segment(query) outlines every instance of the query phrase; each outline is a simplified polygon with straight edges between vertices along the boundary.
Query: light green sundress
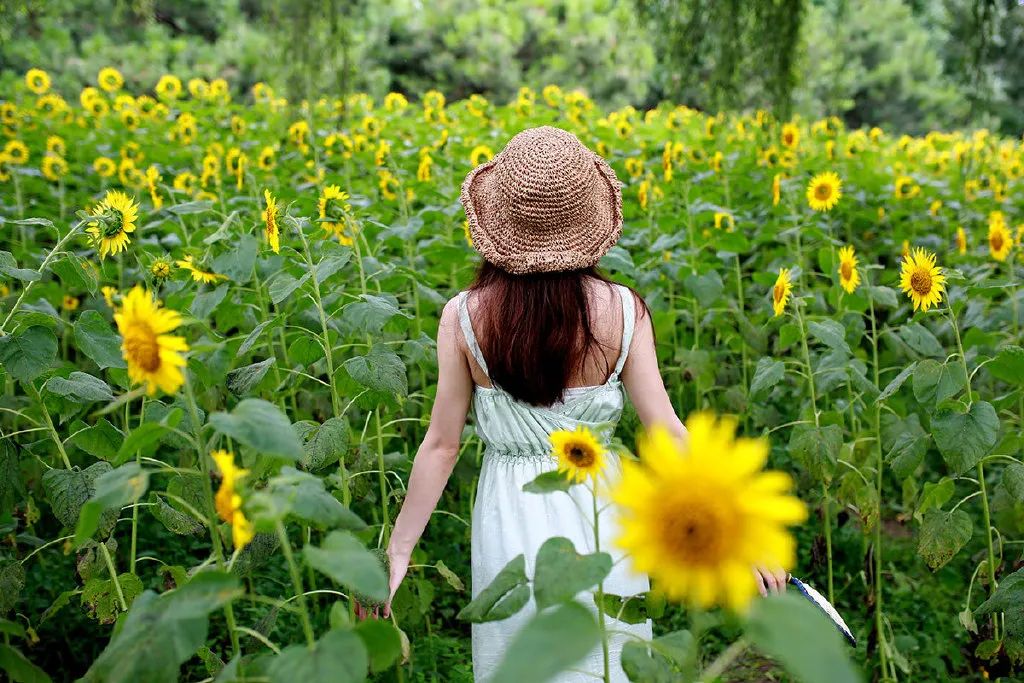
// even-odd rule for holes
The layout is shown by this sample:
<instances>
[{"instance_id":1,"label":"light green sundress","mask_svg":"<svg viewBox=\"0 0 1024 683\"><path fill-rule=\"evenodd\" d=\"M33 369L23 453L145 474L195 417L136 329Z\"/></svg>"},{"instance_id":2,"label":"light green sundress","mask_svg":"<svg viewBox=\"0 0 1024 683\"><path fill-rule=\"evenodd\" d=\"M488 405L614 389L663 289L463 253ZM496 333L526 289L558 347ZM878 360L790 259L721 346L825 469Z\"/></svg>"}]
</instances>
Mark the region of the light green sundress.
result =
<instances>
[{"instance_id":1,"label":"light green sundress","mask_svg":"<svg viewBox=\"0 0 1024 683\"><path fill-rule=\"evenodd\" d=\"M625 402L620 377L633 334L635 319L633 295L627 287L616 284L622 302L623 324L621 350L613 371L605 384L565 388L563 399L547 407L530 406L496 386L475 385L470 414L485 448L473 512L471 539L471 594L475 598L516 555L525 554L528 576L533 576L533 565L539 547L551 536L569 537L581 555L595 551L589 516L592 509L591 493L586 486L572 486L568 493L533 494L523 492L522 487L542 473L556 468L548 435L558 429L572 430L581 423L593 429L618 423ZM477 681L490 680L516 633L536 611L532 600L522 611L505 620L472 625L472 649L474 676ZM601 550L610 553L615 564L603 587L607 593L629 596L649 590L648 575L632 572L612 542L618 530L611 507L605 507L600 516ZM628 681L620 665L620 650L631 634L648 640L652 637L651 621L633 625L605 616L609 630L624 632L610 635L610 659L611 681ZM573 669L552 680L563 682L599 680L603 670L603 657L599 645ZM458 294L459 320L469 349L485 374L489 373L473 329L466 303L467 290ZM609 483L621 475L619 455L610 452L605 470ZM583 592L576 597L597 614L590 592Z\"/></svg>"}]
</instances>

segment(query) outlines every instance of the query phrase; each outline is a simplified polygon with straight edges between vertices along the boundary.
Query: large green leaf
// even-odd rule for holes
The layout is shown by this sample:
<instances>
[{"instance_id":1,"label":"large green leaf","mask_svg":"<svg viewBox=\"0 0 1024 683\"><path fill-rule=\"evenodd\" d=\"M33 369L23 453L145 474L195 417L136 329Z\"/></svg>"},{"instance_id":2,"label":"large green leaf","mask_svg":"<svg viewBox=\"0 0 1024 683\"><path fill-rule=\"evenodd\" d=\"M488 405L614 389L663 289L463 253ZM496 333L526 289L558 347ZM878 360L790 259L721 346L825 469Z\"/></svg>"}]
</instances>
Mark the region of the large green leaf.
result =
<instances>
[{"instance_id":1,"label":"large green leaf","mask_svg":"<svg viewBox=\"0 0 1024 683\"><path fill-rule=\"evenodd\" d=\"M247 399L242 401L229 413L220 412L211 414L208 420L216 430L259 452L291 459L298 460L302 457L302 444L292 427L290 420L277 406L262 399Z\"/></svg>"},{"instance_id":2,"label":"large green leaf","mask_svg":"<svg viewBox=\"0 0 1024 683\"><path fill-rule=\"evenodd\" d=\"M124 434L105 418L99 418L95 424L87 427L82 423L78 423L78 427L73 427L73 435L68 442L96 458L108 460L113 459L124 440Z\"/></svg>"},{"instance_id":3,"label":"large green leaf","mask_svg":"<svg viewBox=\"0 0 1024 683\"><path fill-rule=\"evenodd\" d=\"M55 359L57 351L57 340L52 331L40 325L34 325L0 338L0 363L12 377L23 382L31 381L48 369Z\"/></svg>"},{"instance_id":4,"label":"large green leaf","mask_svg":"<svg viewBox=\"0 0 1024 683\"><path fill-rule=\"evenodd\" d=\"M839 322L829 319L825 319L820 321L810 321L807 326L809 332L814 339L834 350L842 353L846 355L850 355L851 351L849 346L845 339L845 329Z\"/></svg>"},{"instance_id":5,"label":"large green leaf","mask_svg":"<svg viewBox=\"0 0 1024 683\"><path fill-rule=\"evenodd\" d=\"M681 680L692 680L697 652L692 634L686 630L673 632L657 638L650 642L630 640L624 644L621 654L621 666L632 681L648 683L674 683Z\"/></svg>"},{"instance_id":6,"label":"large green leaf","mask_svg":"<svg viewBox=\"0 0 1024 683\"><path fill-rule=\"evenodd\" d=\"M1024 567L1002 579L993 595L976 608L974 613L979 616L1004 612L1005 637L1003 643L1004 649L1011 661L1018 665L1024 664Z\"/></svg>"},{"instance_id":7,"label":"large green leaf","mask_svg":"<svg viewBox=\"0 0 1024 683\"><path fill-rule=\"evenodd\" d=\"M135 683L141 681L148 683L171 683L179 680L179 666L194 654L206 641L209 614L242 594L237 577L220 572L204 571L176 590L160 595L148 590L136 598L122 625L82 679L88 683Z\"/></svg>"},{"instance_id":8,"label":"large green leaf","mask_svg":"<svg viewBox=\"0 0 1024 683\"><path fill-rule=\"evenodd\" d=\"M811 425L799 425L793 430L789 444L789 449L794 458L801 463L814 478L826 482L831 481L834 474L842 444L842 428L837 425L818 427Z\"/></svg>"},{"instance_id":9,"label":"large green leaf","mask_svg":"<svg viewBox=\"0 0 1024 683\"><path fill-rule=\"evenodd\" d=\"M523 485L523 492L542 494L563 491L567 491L573 485L573 481L567 478L566 474L557 470L553 470L542 473L529 482Z\"/></svg>"},{"instance_id":10,"label":"large green leaf","mask_svg":"<svg viewBox=\"0 0 1024 683\"><path fill-rule=\"evenodd\" d=\"M66 290L75 292L85 290L91 293L95 293L98 285L96 271L86 265L85 261L76 255L67 252L64 256L52 262L50 267L60 280Z\"/></svg>"},{"instance_id":11,"label":"large green leaf","mask_svg":"<svg viewBox=\"0 0 1024 683\"><path fill-rule=\"evenodd\" d=\"M531 594L525 570L525 556L520 554L508 562L487 587L480 591L478 595L458 613L457 618L475 623L502 620L518 612L529 600Z\"/></svg>"},{"instance_id":12,"label":"large green leaf","mask_svg":"<svg viewBox=\"0 0 1024 683\"><path fill-rule=\"evenodd\" d=\"M26 576L24 566L20 561L2 561L0 565L0 616L6 615L14 606L17 602L25 585Z\"/></svg>"},{"instance_id":13,"label":"large green leaf","mask_svg":"<svg viewBox=\"0 0 1024 683\"><path fill-rule=\"evenodd\" d=\"M324 489L324 479L285 465L279 473L269 481L267 486L251 495L249 506L253 520L270 526L290 516L308 525L323 529L338 528L356 531L366 528L365 522Z\"/></svg>"},{"instance_id":14,"label":"large green leaf","mask_svg":"<svg viewBox=\"0 0 1024 683\"><path fill-rule=\"evenodd\" d=\"M949 361L941 363L931 359L925 359L918 364L913 376L913 391L918 402L930 407L940 404L947 399L954 397L966 388L967 380L962 363L958 361Z\"/></svg>"},{"instance_id":15,"label":"large green leaf","mask_svg":"<svg viewBox=\"0 0 1024 683\"><path fill-rule=\"evenodd\" d=\"M75 325L74 332L77 348L95 362L101 369L110 368L125 368L126 364L121 351L122 338L113 331L110 324L95 310L87 310L80 315Z\"/></svg>"},{"instance_id":16,"label":"large green leaf","mask_svg":"<svg viewBox=\"0 0 1024 683\"><path fill-rule=\"evenodd\" d=\"M357 683L365 680L369 664L369 658L363 640L353 631L336 629L329 631L310 648L304 644L291 645L280 652L271 663L267 671L271 683Z\"/></svg>"},{"instance_id":17,"label":"large green leaf","mask_svg":"<svg viewBox=\"0 0 1024 683\"><path fill-rule=\"evenodd\" d=\"M100 461L82 470L75 468L70 470L58 469L47 470L42 479L43 486L54 513L64 526L74 529L77 525L80 512L85 503L96 493L96 479L113 469L109 463ZM117 510L108 510L101 515L98 527L102 536L107 535L117 520Z\"/></svg>"},{"instance_id":18,"label":"large green leaf","mask_svg":"<svg viewBox=\"0 0 1024 683\"><path fill-rule=\"evenodd\" d=\"M12 646L0 642L0 670L6 673L10 680L16 683L50 683L51 679L43 670L34 664L18 650Z\"/></svg>"},{"instance_id":19,"label":"large green leaf","mask_svg":"<svg viewBox=\"0 0 1024 683\"><path fill-rule=\"evenodd\" d=\"M355 627L354 632L363 642L369 655L370 670L375 673L382 671L392 665L402 655L402 640L399 632L391 622L377 619L369 619L359 622Z\"/></svg>"},{"instance_id":20,"label":"large green leaf","mask_svg":"<svg viewBox=\"0 0 1024 683\"><path fill-rule=\"evenodd\" d=\"M925 432L920 423L920 419L917 413L912 413L904 421L888 413L883 419L883 443L886 449L885 460L898 479L904 479L912 475L923 461L930 439L929 435Z\"/></svg>"},{"instance_id":21,"label":"large green leaf","mask_svg":"<svg viewBox=\"0 0 1024 683\"><path fill-rule=\"evenodd\" d=\"M580 592L595 586L607 576L611 569L612 561L609 553L599 552L586 555L581 555L577 553L573 544L567 537L553 537L546 540L538 550L534 575L534 596L539 609L571 600Z\"/></svg>"},{"instance_id":22,"label":"large green leaf","mask_svg":"<svg viewBox=\"0 0 1024 683\"><path fill-rule=\"evenodd\" d=\"M751 608L745 631L748 638L761 651L777 660L799 681L806 683L858 683L862 680L850 658L845 642L835 625L815 606L805 599L793 593L778 594L756 599Z\"/></svg>"},{"instance_id":23,"label":"large green leaf","mask_svg":"<svg viewBox=\"0 0 1024 683\"><path fill-rule=\"evenodd\" d=\"M310 278L310 273L306 272L300 278L296 278L286 272L282 272L269 284L268 291L273 304L278 305L289 297Z\"/></svg>"},{"instance_id":24,"label":"large green leaf","mask_svg":"<svg viewBox=\"0 0 1024 683\"><path fill-rule=\"evenodd\" d=\"M337 463L345 454L348 450L351 437L349 425L345 418L333 417L327 420L321 425L315 427L305 436L304 451L301 463L304 468L311 471L315 471Z\"/></svg>"},{"instance_id":25,"label":"large green leaf","mask_svg":"<svg viewBox=\"0 0 1024 683\"><path fill-rule=\"evenodd\" d=\"M999 352L985 367L991 375L1020 389L1024 384L1024 348L1017 346L1004 346Z\"/></svg>"},{"instance_id":26,"label":"large green leaf","mask_svg":"<svg viewBox=\"0 0 1024 683\"><path fill-rule=\"evenodd\" d=\"M74 543L79 547L95 533L100 524L101 515L108 511L118 513L123 506L138 501L148 488L148 472L144 470L135 461L104 473L94 480L94 493L81 509L75 531Z\"/></svg>"},{"instance_id":27,"label":"large green leaf","mask_svg":"<svg viewBox=\"0 0 1024 683\"><path fill-rule=\"evenodd\" d=\"M758 362L750 386L749 393L751 399L757 399L764 395L783 378L785 370L784 362L770 357L762 357Z\"/></svg>"},{"instance_id":28,"label":"large green leaf","mask_svg":"<svg viewBox=\"0 0 1024 683\"><path fill-rule=\"evenodd\" d=\"M403 397L407 395L408 389L405 365L399 356L382 345L374 345L367 355L355 356L345 361L343 365L351 377L361 385L378 392L390 395Z\"/></svg>"},{"instance_id":29,"label":"large green leaf","mask_svg":"<svg viewBox=\"0 0 1024 683\"><path fill-rule=\"evenodd\" d=\"M969 541L973 533L972 521L969 514L963 510L947 511L933 509L925 512L919 538L918 552L934 572L949 562Z\"/></svg>"},{"instance_id":30,"label":"large green leaf","mask_svg":"<svg viewBox=\"0 0 1024 683\"><path fill-rule=\"evenodd\" d=\"M945 408L936 412L931 422L934 440L947 464L955 474L960 475L973 468L989 451L995 444L998 436L999 420L991 403L980 401L972 404L968 412L962 412L957 408Z\"/></svg>"},{"instance_id":31,"label":"large green leaf","mask_svg":"<svg viewBox=\"0 0 1024 683\"><path fill-rule=\"evenodd\" d=\"M222 303L228 292L230 286L229 283L224 283L212 290L199 291L194 297L189 310L192 316L199 320L204 320L208 318L218 306Z\"/></svg>"},{"instance_id":32,"label":"large green leaf","mask_svg":"<svg viewBox=\"0 0 1024 683\"><path fill-rule=\"evenodd\" d=\"M0 273L21 281L38 281L41 277L40 272L35 270L18 268L15 260L12 254L7 251L0 251Z\"/></svg>"},{"instance_id":33,"label":"large green leaf","mask_svg":"<svg viewBox=\"0 0 1024 683\"><path fill-rule=\"evenodd\" d=\"M332 531L324 540L319 548L308 544L303 552L309 565L341 584L373 600L384 601L389 595L388 578L381 562L377 555L369 550L357 539L346 531Z\"/></svg>"},{"instance_id":34,"label":"large green leaf","mask_svg":"<svg viewBox=\"0 0 1024 683\"><path fill-rule=\"evenodd\" d=\"M341 315L341 321L347 331L360 334L379 334L387 322L396 316L411 318L412 316L399 308L394 296L386 297L367 294L363 294L360 301L354 301L344 306Z\"/></svg>"},{"instance_id":35,"label":"large green leaf","mask_svg":"<svg viewBox=\"0 0 1024 683\"><path fill-rule=\"evenodd\" d=\"M261 382L275 362L276 358L272 357L259 362L235 369L228 373L226 380L227 388L237 397L248 393Z\"/></svg>"},{"instance_id":36,"label":"large green leaf","mask_svg":"<svg viewBox=\"0 0 1024 683\"><path fill-rule=\"evenodd\" d=\"M906 324L900 329L899 334L900 338L912 349L916 352L924 356L937 357L943 357L946 355L943 347L931 331L919 323L912 322Z\"/></svg>"},{"instance_id":37,"label":"large green leaf","mask_svg":"<svg viewBox=\"0 0 1024 683\"><path fill-rule=\"evenodd\" d=\"M916 368L917 362L915 361L902 370L881 392L876 399L876 402L884 401L895 393L911 375Z\"/></svg>"},{"instance_id":38,"label":"large green leaf","mask_svg":"<svg viewBox=\"0 0 1024 683\"><path fill-rule=\"evenodd\" d=\"M534 615L516 635L509 646L493 678L491 683L521 683L525 681L547 681L556 674L573 666L589 653L600 642L601 634L594 614L577 602L569 602Z\"/></svg>"},{"instance_id":39,"label":"large green leaf","mask_svg":"<svg viewBox=\"0 0 1024 683\"><path fill-rule=\"evenodd\" d=\"M111 388L102 380L84 372L74 371L66 379L61 377L51 377L44 384L42 389L76 403L105 402L112 401L114 397Z\"/></svg>"}]
</instances>

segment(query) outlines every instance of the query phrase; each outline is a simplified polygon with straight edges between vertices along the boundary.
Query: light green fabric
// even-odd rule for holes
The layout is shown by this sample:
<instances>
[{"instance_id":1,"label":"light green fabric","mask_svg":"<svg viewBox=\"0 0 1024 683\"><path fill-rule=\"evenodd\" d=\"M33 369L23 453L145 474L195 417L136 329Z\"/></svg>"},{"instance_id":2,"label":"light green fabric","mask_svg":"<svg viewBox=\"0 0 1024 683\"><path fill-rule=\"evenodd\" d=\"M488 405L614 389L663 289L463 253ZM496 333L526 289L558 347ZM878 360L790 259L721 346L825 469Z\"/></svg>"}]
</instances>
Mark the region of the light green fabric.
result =
<instances>
[{"instance_id":1,"label":"light green fabric","mask_svg":"<svg viewBox=\"0 0 1024 683\"><path fill-rule=\"evenodd\" d=\"M553 431L563 429L573 430L580 423L590 428L606 443L621 415L624 403L620 374L627 355L634 328L634 301L629 288L615 283L620 294L624 319L621 350L613 371L605 384L567 388L561 400L548 407L532 406L518 400L492 382L491 388L475 384L471 412L477 433L485 445L485 455L500 457L549 457L551 448L548 435ZM473 329L466 303L466 290L458 294L459 319L468 347L485 374L489 373Z\"/></svg>"}]
</instances>

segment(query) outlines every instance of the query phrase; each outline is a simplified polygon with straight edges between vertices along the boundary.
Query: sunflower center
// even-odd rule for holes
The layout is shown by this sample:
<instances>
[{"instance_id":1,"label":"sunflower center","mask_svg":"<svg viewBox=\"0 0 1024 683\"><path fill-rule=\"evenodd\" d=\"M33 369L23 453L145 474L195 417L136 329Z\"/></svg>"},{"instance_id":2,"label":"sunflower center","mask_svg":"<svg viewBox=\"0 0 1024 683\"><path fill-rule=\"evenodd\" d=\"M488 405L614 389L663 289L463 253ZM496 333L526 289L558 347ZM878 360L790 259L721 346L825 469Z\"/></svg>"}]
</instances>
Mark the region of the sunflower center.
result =
<instances>
[{"instance_id":1,"label":"sunflower center","mask_svg":"<svg viewBox=\"0 0 1024 683\"><path fill-rule=\"evenodd\" d=\"M849 261L845 261L841 263L840 272L841 276L844 280L848 280L852 277L853 269L852 265Z\"/></svg>"},{"instance_id":2,"label":"sunflower center","mask_svg":"<svg viewBox=\"0 0 1024 683\"><path fill-rule=\"evenodd\" d=\"M783 298L785 293L785 289L784 285L778 283L774 285L773 292L773 300L777 303L781 302Z\"/></svg>"},{"instance_id":3,"label":"sunflower center","mask_svg":"<svg viewBox=\"0 0 1024 683\"><path fill-rule=\"evenodd\" d=\"M124 340L124 347L126 355L133 363L148 372L156 372L160 367L161 362L160 355L160 348L156 336L148 325L136 324L127 331Z\"/></svg>"},{"instance_id":4,"label":"sunflower center","mask_svg":"<svg viewBox=\"0 0 1024 683\"><path fill-rule=\"evenodd\" d=\"M717 564L728 553L730 543L735 543L738 539L735 518L726 507L709 497L702 496L675 502L669 514L665 515L662 525L663 540L665 547L676 561L707 565Z\"/></svg>"},{"instance_id":5,"label":"sunflower center","mask_svg":"<svg viewBox=\"0 0 1024 683\"><path fill-rule=\"evenodd\" d=\"M918 269L913 272L910 279L911 288L920 295L926 295L930 293L932 288L932 276L926 271Z\"/></svg>"},{"instance_id":6,"label":"sunflower center","mask_svg":"<svg viewBox=\"0 0 1024 683\"><path fill-rule=\"evenodd\" d=\"M995 232L990 238L990 245L994 251L999 251L1002 249L1004 242L1003 236L1000 232Z\"/></svg>"},{"instance_id":7,"label":"sunflower center","mask_svg":"<svg viewBox=\"0 0 1024 683\"><path fill-rule=\"evenodd\" d=\"M829 185L823 183L816 186L814 192L816 199L822 201L826 200L830 198L832 193L831 188Z\"/></svg>"},{"instance_id":8,"label":"sunflower center","mask_svg":"<svg viewBox=\"0 0 1024 683\"><path fill-rule=\"evenodd\" d=\"M590 449L582 447L579 445L574 445L569 448L567 456L570 461L577 467L584 468L591 467L594 463L594 454Z\"/></svg>"}]
</instances>

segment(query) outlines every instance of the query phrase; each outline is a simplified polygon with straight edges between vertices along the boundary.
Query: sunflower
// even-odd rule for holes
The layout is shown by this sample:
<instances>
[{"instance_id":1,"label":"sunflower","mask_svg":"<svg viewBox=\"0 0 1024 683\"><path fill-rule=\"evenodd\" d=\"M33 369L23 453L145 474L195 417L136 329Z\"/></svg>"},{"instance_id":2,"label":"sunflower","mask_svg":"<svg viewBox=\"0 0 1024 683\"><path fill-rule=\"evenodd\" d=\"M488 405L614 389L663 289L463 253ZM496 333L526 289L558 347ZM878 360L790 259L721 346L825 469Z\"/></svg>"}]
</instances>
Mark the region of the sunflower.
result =
<instances>
[{"instance_id":1,"label":"sunflower","mask_svg":"<svg viewBox=\"0 0 1024 683\"><path fill-rule=\"evenodd\" d=\"M715 212L714 217L714 223L715 229L721 229L725 224L727 227L727 231L733 231L735 223L733 215L725 212Z\"/></svg>"},{"instance_id":2,"label":"sunflower","mask_svg":"<svg viewBox=\"0 0 1024 683\"><path fill-rule=\"evenodd\" d=\"M937 217L944 203L940 200L936 199L931 202L929 209L929 214L933 217Z\"/></svg>"},{"instance_id":3,"label":"sunflower","mask_svg":"<svg viewBox=\"0 0 1024 683\"><path fill-rule=\"evenodd\" d=\"M351 206L348 202L349 195L336 185L327 185L320 196L318 203L318 210L322 228L328 235L332 234L338 238L339 242L345 245L350 245L354 242L349 236L345 235L345 227L349 223L348 214L351 210Z\"/></svg>"},{"instance_id":4,"label":"sunflower","mask_svg":"<svg viewBox=\"0 0 1024 683\"><path fill-rule=\"evenodd\" d=\"M101 290L104 300L108 307L112 309L115 307L115 299L119 294L117 288L110 286L103 286Z\"/></svg>"},{"instance_id":5,"label":"sunflower","mask_svg":"<svg viewBox=\"0 0 1024 683\"><path fill-rule=\"evenodd\" d=\"M155 91L158 97L162 100L175 100L180 96L182 89L182 85L180 79L173 75L169 74L164 74L159 80L155 87Z\"/></svg>"},{"instance_id":6,"label":"sunflower","mask_svg":"<svg viewBox=\"0 0 1024 683\"><path fill-rule=\"evenodd\" d=\"M123 339L121 350L128 367L128 374L133 383L146 383L146 395L153 396L158 388L166 393L175 393L184 381L181 369L187 362L181 354L189 350L184 338L167 334L176 328L181 322L180 314L175 311L159 307L150 292L137 285L122 300L122 306L113 316Z\"/></svg>"},{"instance_id":7,"label":"sunflower","mask_svg":"<svg viewBox=\"0 0 1024 683\"><path fill-rule=\"evenodd\" d=\"M69 312L73 312L79 308L80 301L78 297L68 295L64 295L62 299L62 309Z\"/></svg>"},{"instance_id":8,"label":"sunflower","mask_svg":"<svg viewBox=\"0 0 1024 683\"><path fill-rule=\"evenodd\" d=\"M988 231L988 241L991 257L1000 262L1005 261L1011 250L1014 242L1012 233L1009 230L1003 220L990 220Z\"/></svg>"},{"instance_id":9,"label":"sunflower","mask_svg":"<svg viewBox=\"0 0 1024 683\"><path fill-rule=\"evenodd\" d=\"M548 435L552 446L552 456L558 460L558 471L565 473L568 479L577 483L583 483L588 477L594 482L604 468L606 450L586 425L580 424L573 430L557 430Z\"/></svg>"},{"instance_id":10,"label":"sunflower","mask_svg":"<svg viewBox=\"0 0 1024 683\"><path fill-rule=\"evenodd\" d=\"M183 260L176 261L177 266L187 270L191 273L193 281L205 283L215 283L220 280L225 280L229 278L225 275L219 274L206 270L200 265L195 263L192 255L186 255Z\"/></svg>"},{"instance_id":11,"label":"sunflower","mask_svg":"<svg viewBox=\"0 0 1024 683\"><path fill-rule=\"evenodd\" d=\"M115 190L109 190L103 199L89 212L91 216L101 217L102 220L90 222L86 230L99 250L101 260L109 254L116 254L124 250L129 242L128 233L135 232L139 206L133 198L122 192Z\"/></svg>"},{"instance_id":12,"label":"sunflower","mask_svg":"<svg viewBox=\"0 0 1024 683\"><path fill-rule=\"evenodd\" d=\"M113 93L121 89L124 83L123 75L115 68L111 67L105 67L99 71L97 82L100 87L106 92Z\"/></svg>"},{"instance_id":13,"label":"sunflower","mask_svg":"<svg viewBox=\"0 0 1024 683\"><path fill-rule=\"evenodd\" d=\"M209 97L210 85L205 79L194 77L188 81L187 88L193 99L201 100Z\"/></svg>"},{"instance_id":14,"label":"sunflower","mask_svg":"<svg viewBox=\"0 0 1024 683\"><path fill-rule=\"evenodd\" d=\"M431 147L423 147L421 151L419 162L417 169L417 180L421 182L429 182L431 179L431 168L434 162L429 153Z\"/></svg>"},{"instance_id":15,"label":"sunflower","mask_svg":"<svg viewBox=\"0 0 1024 683\"><path fill-rule=\"evenodd\" d=\"M757 590L754 566L762 565L792 568L796 560L796 544L787 526L804 522L809 517L805 503L788 493L794 482L787 472L762 470L770 448L765 438L735 438L736 419L729 417L716 418L711 412L698 412L687 419L688 442L683 446L663 425L656 424L637 439L641 463L623 460L623 475L610 494L619 514L620 533L614 542L627 552L635 571L649 573L670 599L705 608L721 603L736 613L745 613Z\"/></svg>"},{"instance_id":16,"label":"sunflower","mask_svg":"<svg viewBox=\"0 0 1024 683\"><path fill-rule=\"evenodd\" d=\"M942 269L935 265L935 255L921 248L916 248L911 252L906 254L903 261L900 280L901 289L909 295L912 300L915 312L919 307L922 311L926 311L932 306L936 306L941 300L944 289L945 277L942 273Z\"/></svg>"},{"instance_id":17,"label":"sunflower","mask_svg":"<svg viewBox=\"0 0 1024 683\"><path fill-rule=\"evenodd\" d=\"M799 145L800 135L799 127L793 123L787 123L783 125L781 137L781 141L784 146L788 148L793 149Z\"/></svg>"},{"instance_id":18,"label":"sunflower","mask_svg":"<svg viewBox=\"0 0 1024 683\"><path fill-rule=\"evenodd\" d=\"M5 144L3 152L6 157L8 165L22 165L28 162L29 158L29 151L25 143L20 140L10 140Z\"/></svg>"},{"instance_id":19,"label":"sunflower","mask_svg":"<svg viewBox=\"0 0 1024 683\"><path fill-rule=\"evenodd\" d=\"M860 283L860 276L857 267L857 261L852 244L841 248L839 252L840 262L840 266L838 272L840 276L840 284L847 293L853 293Z\"/></svg>"},{"instance_id":20,"label":"sunflower","mask_svg":"<svg viewBox=\"0 0 1024 683\"><path fill-rule=\"evenodd\" d=\"M464 235L466 240L467 244L472 247L473 243L468 219L464 219L463 224Z\"/></svg>"},{"instance_id":21,"label":"sunflower","mask_svg":"<svg viewBox=\"0 0 1024 683\"><path fill-rule=\"evenodd\" d=\"M27 88L33 93L37 95L42 95L49 90L51 83L50 77L44 70L37 68L30 68L25 75L25 83Z\"/></svg>"},{"instance_id":22,"label":"sunflower","mask_svg":"<svg viewBox=\"0 0 1024 683\"><path fill-rule=\"evenodd\" d=\"M958 226L956 233L956 239L958 251L960 255L966 254L967 250L967 240L966 233L962 226Z\"/></svg>"},{"instance_id":23,"label":"sunflower","mask_svg":"<svg viewBox=\"0 0 1024 683\"><path fill-rule=\"evenodd\" d=\"M44 157L41 167L41 170L44 177L51 181L56 182L60 180L68 171L68 166L66 162L62 157L53 154L49 154Z\"/></svg>"},{"instance_id":24,"label":"sunflower","mask_svg":"<svg viewBox=\"0 0 1024 683\"><path fill-rule=\"evenodd\" d=\"M266 203L266 207L261 214L261 218L265 224L265 233L268 242L272 250L275 254L280 252L280 243L278 219L279 211L276 200L268 189L264 189L264 195Z\"/></svg>"},{"instance_id":25,"label":"sunflower","mask_svg":"<svg viewBox=\"0 0 1024 683\"><path fill-rule=\"evenodd\" d=\"M110 158L101 156L95 159L92 165L94 171L102 177L107 178L112 177L117 171L117 164Z\"/></svg>"},{"instance_id":26,"label":"sunflower","mask_svg":"<svg viewBox=\"0 0 1024 683\"><path fill-rule=\"evenodd\" d=\"M772 294L773 307L775 316L781 315L784 311L792 290L790 271L788 268L780 268L779 274L773 287Z\"/></svg>"},{"instance_id":27,"label":"sunflower","mask_svg":"<svg viewBox=\"0 0 1024 683\"><path fill-rule=\"evenodd\" d=\"M781 195L783 175L784 174L778 173L773 176L772 187L772 205L777 207L781 200Z\"/></svg>"},{"instance_id":28,"label":"sunflower","mask_svg":"<svg viewBox=\"0 0 1024 683\"><path fill-rule=\"evenodd\" d=\"M626 158L625 167L627 172L631 178L638 178L642 175L644 168L644 162L642 159L635 157Z\"/></svg>"},{"instance_id":29,"label":"sunflower","mask_svg":"<svg viewBox=\"0 0 1024 683\"><path fill-rule=\"evenodd\" d=\"M149 270L154 279L158 281L162 281L170 276L172 264L168 258L164 257L157 258L150 266Z\"/></svg>"},{"instance_id":30,"label":"sunflower","mask_svg":"<svg viewBox=\"0 0 1024 683\"><path fill-rule=\"evenodd\" d=\"M275 149L270 146L264 146L259 154L257 164L259 169L265 171L269 171L274 169L276 165Z\"/></svg>"},{"instance_id":31,"label":"sunflower","mask_svg":"<svg viewBox=\"0 0 1024 683\"><path fill-rule=\"evenodd\" d=\"M484 145L477 145L472 150L470 154L470 161L472 166L475 167L486 161L488 161L493 158L494 154L490 148Z\"/></svg>"},{"instance_id":32,"label":"sunflower","mask_svg":"<svg viewBox=\"0 0 1024 683\"><path fill-rule=\"evenodd\" d=\"M841 188L842 182L836 173L829 171L815 175L808 184L806 195L809 206L816 211L828 211L835 207L842 195Z\"/></svg>"},{"instance_id":33,"label":"sunflower","mask_svg":"<svg viewBox=\"0 0 1024 683\"><path fill-rule=\"evenodd\" d=\"M211 457L215 462L221 474L221 484L215 496L215 508L220 518L231 525L233 545L236 551L240 550L251 541L254 535L254 529L252 524L245 516L241 508L243 500L236 490L236 484L238 480L248 474L248 470L236 467L233 454L224 450L211 451Z\"/></svg>"},{"instance_id":34,"label":"sunflower","mask_svg":"<svg viewBox=\"0 0 1024 683\"><path fill-rule=\"evenodd\" d=\"M62 137L55 135L49 135L46 141L46 150L50 153L62 157L66 156L66 143Z\"/></svg>"},{"instance_id":35,"label":"sunflower","mask_svg":"<svg viewBox=\"0 0 1024 683\"><path fill-rule=\"evenodd\" d=\"M910 176L899 176L894 183L894 194L897 199L908 199L916 197L920 192L920 188Z\"/></svg>"}]
</instances>

